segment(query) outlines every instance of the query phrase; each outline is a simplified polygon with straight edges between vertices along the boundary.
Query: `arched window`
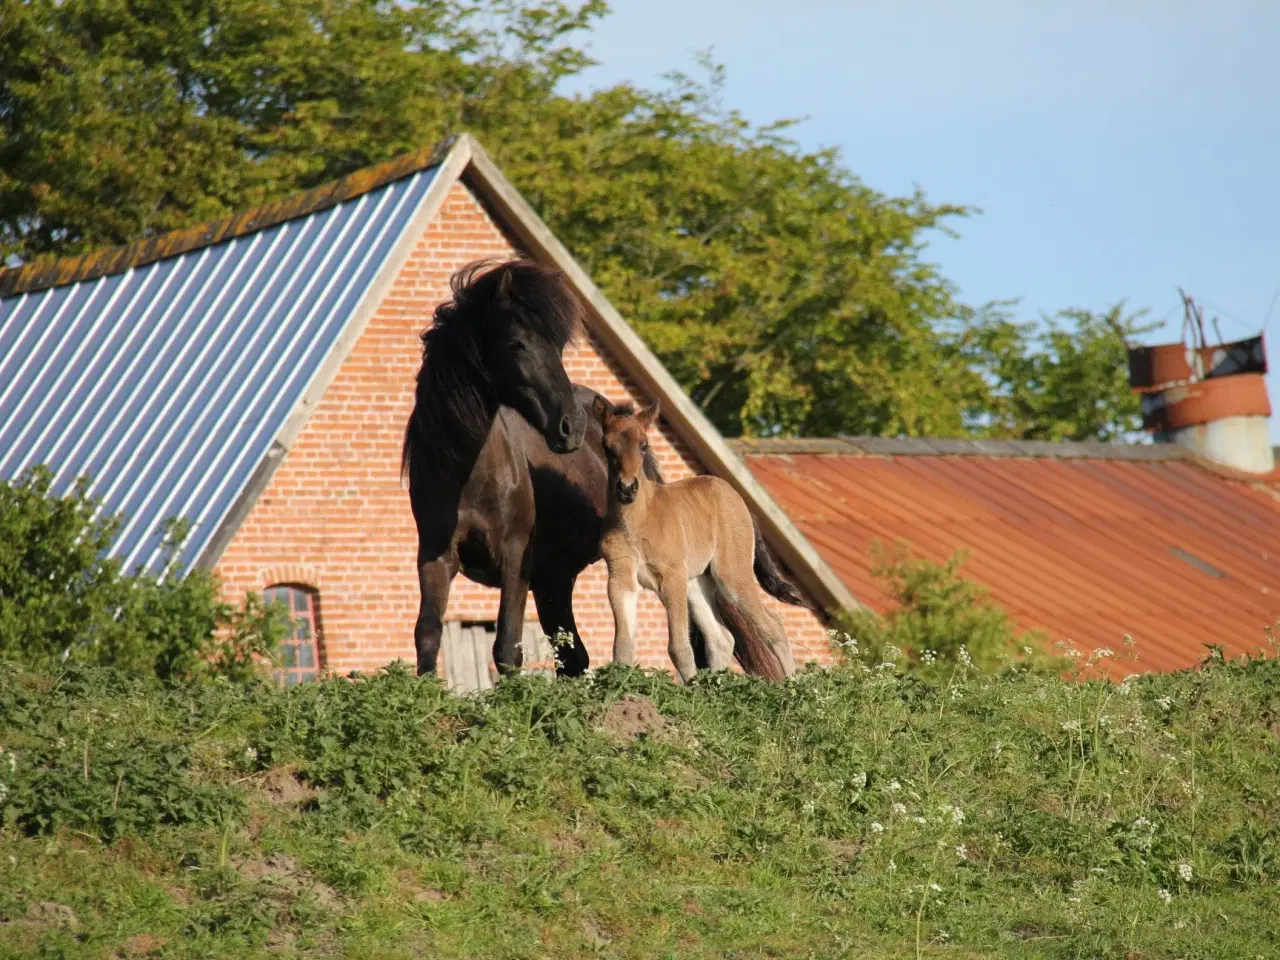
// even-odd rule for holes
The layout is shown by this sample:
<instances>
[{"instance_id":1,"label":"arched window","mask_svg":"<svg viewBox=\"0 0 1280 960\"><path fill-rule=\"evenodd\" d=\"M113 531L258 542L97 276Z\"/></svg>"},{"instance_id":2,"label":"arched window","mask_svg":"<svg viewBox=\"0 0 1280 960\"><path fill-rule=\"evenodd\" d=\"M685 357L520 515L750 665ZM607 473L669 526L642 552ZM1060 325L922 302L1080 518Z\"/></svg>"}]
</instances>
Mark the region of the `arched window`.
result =
<instances>
[{"instance_id":1,"label":"arched window","mask_svg":"<svg viewBox=\"0 0 1280 960\"><path fill-rule=\"evenodd\" d=\"M300 586L274 585L264 590L264 600L268 603L279 602L287 607L292 623L290 633L281 645L275 679L278 686L287 687L315 679L320 666L318 639L317 594Z\"/></svg>"}]
</instances>

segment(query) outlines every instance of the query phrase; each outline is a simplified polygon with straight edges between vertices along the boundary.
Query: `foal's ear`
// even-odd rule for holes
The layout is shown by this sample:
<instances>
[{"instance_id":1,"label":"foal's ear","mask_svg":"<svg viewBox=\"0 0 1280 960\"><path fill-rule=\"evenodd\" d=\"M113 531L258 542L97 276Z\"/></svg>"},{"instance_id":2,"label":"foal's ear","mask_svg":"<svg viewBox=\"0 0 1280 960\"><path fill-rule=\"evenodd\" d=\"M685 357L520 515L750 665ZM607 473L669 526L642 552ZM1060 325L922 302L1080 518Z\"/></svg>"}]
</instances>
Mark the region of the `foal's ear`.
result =
<instances>
[{"instance_id":1,"label":"foal's ear","mask_svg":"<svg viewBox=\"0 0 1280 960\"><path fill-rule=\"evenodd\" d=\"M647 431L657 419L660 412L660 402L655 400L652 404L644 408L638 413L637 418L643 428Z\"/></svg>"},{"instance_id":2,"label":"foal's ear","mask_svg":"<svg viewBox=\"0 0 1280 960\"><path fill-rule=\"evenodd\" d=\"M599 395L595 395L593 402L593 410L596 416L603 426L607 424L607 421L611 412L611 406L605 398Z\"/></svg>"}]
</instances>

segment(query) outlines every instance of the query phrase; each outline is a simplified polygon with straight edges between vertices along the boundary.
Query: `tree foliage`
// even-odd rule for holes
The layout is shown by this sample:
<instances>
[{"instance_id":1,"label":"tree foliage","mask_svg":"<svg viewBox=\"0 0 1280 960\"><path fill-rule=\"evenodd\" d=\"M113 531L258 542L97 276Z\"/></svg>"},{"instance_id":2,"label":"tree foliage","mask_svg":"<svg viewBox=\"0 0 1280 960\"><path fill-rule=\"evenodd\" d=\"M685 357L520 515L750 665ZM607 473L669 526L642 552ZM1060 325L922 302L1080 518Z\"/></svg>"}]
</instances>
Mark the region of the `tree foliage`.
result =
<instances>
[{"instance_id":1,"label":"tree foliage","mask_svg":"<svg viewBox=\"0 0 1280 960\"><path fill-rule=\"evenodd\" d=\"M204 571L191 571L184 577L124 572L118 561L104 556L119 526L118 517L101 513L101 504L87 495L88 480L82 480L64 496L53 495L50 471L37 467L12 484L0 484L0 657L40 668L61 662L118 666L135 674L173 681L217 674L242 683L257 673L261 656L272 653L285 631L276 614L252 594L239 609L219 599L217 581ZM171 538L171 556L176 557L183 531L176 527Z\"/></svg>"},{"instance_id":2,"label":"tree foliage","mask_svg":"<svg viewBox=\"0 0 1280 960\"><path fill-rule=\"evenodd\" d=\"M1100 313L1081 309L1063 310L1040 325L1016 322L1003 313L993 312L974 328L976 363L986 369L993 385L987 409L986 427L993 435L1032 440L1123 440L1137 434L1142 424L1140 398L1129 388L1126 341L1155 327L1141 322L1141 314L1125 314L1122 302Z\"/></svg>"},{"instance_id":3,"label":"tree foliage","mask_svg":"<svg viewBox=\"0 0 1280 960\"><path fill-rule=\"evenodd\" d=\"M675 73L659 91L624 84L573 99L557 93L560 82L590 63L578 40L607 7L602 0L121 0L35 0L6 6L0 20L0 255L26 260L133 240L291 193L466 129L474 131L715 424L728 434L963 434L978 420L1013 434L1062 433L1061 423L1089 421L1067 407L1077 393L1053 394L1016 350L1031 343L1011 327L975 329L975 315L923 253L927 239L969 212L963 207L879 194L850 173L835 150L805 151L786 138L786 122L758 128L720 105L721 71L709 62L706 83ZM1111 361L1085 343L1082 356Z\"/></svg>"}]
</instances>

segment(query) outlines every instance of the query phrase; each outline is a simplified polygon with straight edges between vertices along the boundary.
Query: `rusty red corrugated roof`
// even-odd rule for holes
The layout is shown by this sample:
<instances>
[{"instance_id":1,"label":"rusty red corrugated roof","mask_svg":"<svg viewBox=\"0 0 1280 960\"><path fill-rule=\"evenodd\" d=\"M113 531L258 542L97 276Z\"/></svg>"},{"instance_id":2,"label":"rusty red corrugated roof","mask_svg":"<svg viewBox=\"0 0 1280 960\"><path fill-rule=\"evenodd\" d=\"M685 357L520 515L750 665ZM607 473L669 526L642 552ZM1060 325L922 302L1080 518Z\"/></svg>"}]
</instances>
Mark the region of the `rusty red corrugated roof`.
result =
<instances>
[{"instance_id":1,"label":"rusty red corrugated roof","mask_svg":"<svg viewBox=\"0 0 1280 960\"><path fill-rule=\"evenodd\" d=\"M1280 486L1275 475L1250 479L1212 468L1179 447L860 439L735 442L754 474L861 602L882 613L893 605L884 583L872 576L871 543L907 542L922 557L941 563L962 547L970 552L962 573L986 587L1023 629L1038 628L1087 652L1106 646L1119 652L1125 635L1135 638L1139 670L1170 670L1191 666L1207 655L1206 644L1221 644L1229 654L1256 653L1265 643L1264 628L1280 619ZM1134 670L1131 664L1116 663L1119 672Z\"/></svg>"}]
</instances>

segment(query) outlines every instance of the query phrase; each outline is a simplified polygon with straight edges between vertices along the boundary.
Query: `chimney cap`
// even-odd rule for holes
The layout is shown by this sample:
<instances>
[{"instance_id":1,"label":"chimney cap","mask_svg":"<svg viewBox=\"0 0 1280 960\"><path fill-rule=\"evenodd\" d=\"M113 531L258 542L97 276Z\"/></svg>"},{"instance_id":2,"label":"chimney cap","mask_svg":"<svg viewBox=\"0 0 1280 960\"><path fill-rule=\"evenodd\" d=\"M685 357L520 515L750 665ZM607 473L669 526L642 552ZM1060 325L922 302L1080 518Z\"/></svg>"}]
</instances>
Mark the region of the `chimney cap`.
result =
<instances>
[{"instance_id":1,"label":"chimney cap","mask_svg":"<svg viewBox=\"0 0 1280 960\"><path fill-rule=\"evenodd\" d=\"M1262 373L1247 373L1169 387L1158 392L1142 395L1144 429L1165 432L1239 416L1270 416L1271 410L1264 377Z\"/></svg>"}]
</instances>

